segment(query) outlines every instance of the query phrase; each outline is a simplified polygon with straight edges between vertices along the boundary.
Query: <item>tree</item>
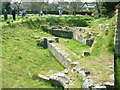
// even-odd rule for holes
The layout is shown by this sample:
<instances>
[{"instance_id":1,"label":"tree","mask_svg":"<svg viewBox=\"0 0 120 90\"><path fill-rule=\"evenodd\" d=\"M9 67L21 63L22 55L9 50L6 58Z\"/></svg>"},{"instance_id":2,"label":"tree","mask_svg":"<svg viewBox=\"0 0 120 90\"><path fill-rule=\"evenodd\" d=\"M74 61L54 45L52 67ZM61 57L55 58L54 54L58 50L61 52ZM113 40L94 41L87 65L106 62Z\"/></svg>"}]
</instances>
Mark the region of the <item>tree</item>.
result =
<instances>
[{"instance_id":1,"label":"tree","mask_svg":"<svg viewBox=\"0 0 120 90\"><path fill-rule=\"evenodd\" d=\"M20 9L22 2L22 0L12 0L11 4L12 2L17 8L18 16L19 14Z\"/></svg>"},{"instance_id":2,"label":"tree","mask_svg":"<svg viewBox=\"0 0 120 90\"><path fill-rule=\"evenodd\" d=\"M105 16L110 16L111 17L113 13L114 16L115 6L120 2L101 2L99 3L100 9L100 13Z\"/></svg>"},{"instance_id":3,"label":"tree","mask_svg":"<svg viewBox=\"0 0 120 90\"><path fill-rule=\"evenodd\" d=\"M43 6L44 4L44 9L46 12L47 15L48 5L49 5L48 0L46 1L48 2L44 2Z\"/></svg>"},{"instance_id":4,"label":"tree","mask_svg":"<svg viewBox=\"0 0 120 90\"><path fill-rule=\"evenodd\" d=\"M70 2L70 6L71 6L73 10L73 14L75 17L77 9L82 5L82 2Z\"/></svg>"},{"instance_id":5,"label":"tree","mask_svg":"<svg viewBox=\"0 0 120 90\"><path fill-rule=\"evenodd\" d=\"M31 2L31 10L34 11L41 12L39 11L43 10L47 11L48 2L44 2L43 1L39 2Z\"/></svg>"},{"instance_id":6,"label":"tree","mask_svg":"<svg viewBox=\"0 0 120 90\"><path fill-rule=\"evenodd\" d=\"M96 1L96 8L98 12L98 13L100 17L100 11L99 2L97 2L97 0Z\"/></svg>"},{"instance_id":7,"label":"tree","mask_svg":"<svg viewBox=\"0 0 120 90\"><path fill-rule=\"evenodd\" d=\"M2 13L2 2L0 0L0 16Z\"/></svg>"},{"instance_id":8,"label":"tree","mask_svg":"<svg viewBox=\"0 0 120 90\"><path fill-rule=\"evenodd\" d=\"M9 14L11 9L10 6L10 2L2 2L2 13L4 13L5 9L6 9Z\"/></svg>"}]
</instances>

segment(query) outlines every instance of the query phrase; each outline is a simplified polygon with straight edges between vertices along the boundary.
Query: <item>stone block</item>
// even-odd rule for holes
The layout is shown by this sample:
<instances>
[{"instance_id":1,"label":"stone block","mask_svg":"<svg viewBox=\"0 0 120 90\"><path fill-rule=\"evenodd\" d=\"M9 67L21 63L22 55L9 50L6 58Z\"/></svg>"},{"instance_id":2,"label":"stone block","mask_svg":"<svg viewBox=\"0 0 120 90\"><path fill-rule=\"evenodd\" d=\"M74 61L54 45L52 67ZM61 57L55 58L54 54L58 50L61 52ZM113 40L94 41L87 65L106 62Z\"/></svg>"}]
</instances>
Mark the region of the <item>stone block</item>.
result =
<instances>
[{"instance_id":1,"label":"stone block","mask_svg":"<svg viewBox=\"0 0 120 90\"><path fill-rule=\"evenodd\" d=\"M49 80L49 78L44 75L38 74L38 78L39 77L45 80Z\"/></svg>"},{"instance_id":2,"label":"stone block","mask_svg":"<svg viewBox=\"0 0 120 90\"><path fill-rule=\"evenodd\" d=\"M53 26L50 28L54 29L58 29L58 27L57 26Z\"/></svg>"},{"instance_id":3,"label":"stone block","mask_svg":"<svg viewBox=\"0 0 120 90\"><path fill-rule=\"evenodd\" d=\"M63 72L66 74L68 74L69 70L67 69L66 68Z\"/></svg>"},{"instance_id":4,"label":"stone block","mask_svg":"<svg viewBox=\"0 0 120 90\"><path fill-rule=\"evenodd\" d=\"M59 83L61 87L61 84L64 88L65 87L67 82L69 83L69 79L70 80L67 76L67 75L61 72L59 72L59 73L51 75L49 78L49 80L54 81L55 81L54 85L55 84L59 85Z\"/></svg>"},{"instance_id":5,"label":"stone block","mask_svg":"<svg viewBox=\"0 0 120 90\"><path fill-rule=\"evenodd\" d=\"M57 43L59 43L59 38L58 37L54 37L54 41Z\"/></svg>"},{"instance_id":6,"label":"stone block","mask_svg":"<svg viewBox=\"0 0 120 90\"><path fill-rule=\"evenodd\" d=\"M85 79L83 82L82 88L93 88L94 87L94 83L93 80L89 79Z\"/></svg>"},{"instance_id":7,"label":"stone block","mask_svg":"<svg viewBox=\"0 0 120 90\"><path fill-rule=\"evenodd\" d=\"M83 56L87 56L91 54L87 51L83 51Z\"/></svg>"},{"instance_id":8,"label":"stone block","mask_svg":"<svg viewBox=\"0 0 120 90\"><path fill-rule=\"evenodd\" d=\"M66 30L69 30L69 28L67 27L63 28Z\"/></svg>"},{"instance_id":9,"label":"stone block","mask_svg":"<svg viewBox=\"0 0 120 90\"><path fill-rule=\"evenodd\" d=\"M94 42L94 40L92 39L86 39L85 42L86 45L91 46L92 46L92 45Z\"/></svg>"}]
</instances>

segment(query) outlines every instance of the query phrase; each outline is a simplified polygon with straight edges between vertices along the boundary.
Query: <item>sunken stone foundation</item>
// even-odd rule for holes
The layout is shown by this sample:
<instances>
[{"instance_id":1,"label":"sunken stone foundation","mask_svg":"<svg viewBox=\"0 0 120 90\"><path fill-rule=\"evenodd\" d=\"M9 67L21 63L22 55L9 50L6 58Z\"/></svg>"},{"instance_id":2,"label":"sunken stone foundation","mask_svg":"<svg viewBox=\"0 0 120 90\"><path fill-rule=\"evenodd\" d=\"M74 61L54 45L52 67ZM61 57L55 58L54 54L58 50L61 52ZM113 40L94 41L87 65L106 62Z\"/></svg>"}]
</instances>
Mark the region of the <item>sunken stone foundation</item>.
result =
<instances>
[{"instance_id":1,"label":"sunken stone foundation","mask_svg":"<svg viewBox=\"0 0 120 90\"><path fill-rule=\"evenodd\" d=\"M48 33L52 34L56 36L68 38L73 38L80 42L84 43L85 45L92 46L92 45L94 42L94 38L87 38L84 36L80 34L73 31L67 30L59 30L51 29L47 29L47 28L43 26L44 27L42 27L45 32L50 32ZM76 29L75 31L77 31Z\"/></svg>"}]
</instances>

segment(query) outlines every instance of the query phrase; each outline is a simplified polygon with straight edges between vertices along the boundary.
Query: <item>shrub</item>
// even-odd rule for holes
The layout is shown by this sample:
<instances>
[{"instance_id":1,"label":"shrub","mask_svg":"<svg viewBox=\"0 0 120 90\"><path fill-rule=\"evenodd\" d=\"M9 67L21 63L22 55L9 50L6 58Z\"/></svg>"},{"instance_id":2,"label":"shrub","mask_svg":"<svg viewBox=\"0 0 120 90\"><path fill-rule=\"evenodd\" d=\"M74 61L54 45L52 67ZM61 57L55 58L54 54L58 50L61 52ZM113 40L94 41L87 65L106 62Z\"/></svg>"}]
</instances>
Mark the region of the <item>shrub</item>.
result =
<instances>
[{"instance_id":1,"label":"shrub","mask_svg":"<svg viewBox=\"0 0 120 90\"><path fill-rule=\"evenodd\" d=\"M7 20L7 24L10 24L10 20Z\"/></svg>"}]
</instances>

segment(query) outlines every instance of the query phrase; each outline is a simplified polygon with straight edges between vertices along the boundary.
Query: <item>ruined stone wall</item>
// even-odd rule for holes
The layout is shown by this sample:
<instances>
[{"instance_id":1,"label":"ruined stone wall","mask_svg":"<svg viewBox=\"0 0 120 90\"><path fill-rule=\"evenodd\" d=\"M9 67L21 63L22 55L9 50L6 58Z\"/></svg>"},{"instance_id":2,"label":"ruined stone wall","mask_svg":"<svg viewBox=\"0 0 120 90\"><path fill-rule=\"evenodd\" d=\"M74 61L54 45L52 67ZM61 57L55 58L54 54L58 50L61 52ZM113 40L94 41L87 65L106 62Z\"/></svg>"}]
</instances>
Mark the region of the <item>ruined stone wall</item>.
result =
<instances>
[{"instance_id":1,"label":"ruined stone wall","mask_svg":"<svg viewBox=\"0 0 120 90\"><path fill-rule=\"evenodd\" d=\"M117 14L116 19L117 22L116 25L115 38L115 55L118 57L120 57L120 4L118 7L117 5L116 14Z\"/></svg>"},{"instance_id":2,"label":"ruined stone wall","mask_svg":"<svg viewBox=\"0 0 120 90\"><path fill-rule=\"evenodd\" d=\"M71 65L71 60L70 62L69 58L65 57L65 51L64 50L60 50L59 48L55 46L56 45L52 43L48 43L48 48L57 59L64 67L69 68Z\"/></svg>"},{"instance_id":3,"label":"ruined stone wall","mask_svg":"<svg viewBox=\"0 0 120 90\"><path fill-rule=\"evenodd\" d=\"M72 38L73 36L73 32L72 31L68 31L58 30L45 29L44 30L44 31L49 32L49 33L54 35L57 36L68 38Z\"/></svg>"},{"instance_id":4,"label":"ruined stone wall","mask_svg":"<svg viewBox=\"0 0 120 90\"><path fill-rule=\"evenodd\" d=\"M53 30L44 28L44 31L49 32L49 33L54 35L57 36L68 38L73 38L80 42L84 43L85 45L92 46L93 42L94 44L94 39L88 39L81 35L75 32L69 31L57 30Z\"/></svg>"},{"instance_id":5,"label":"ruined stone wall","mask_svg":"<svg viewBox=\"0 0 120 90\"><path fill-rule=\"evenodd\" d=\"M114 61L115 59L114 63L115 62L114 64L115 72L115 87L120 87L120 64L119 66L120 62L120 3L116 8L116 25L115 38L114 42L115 50L115 56Z\"/></svg>"},{"instance_id":6,"label":"ruined stone wall","mask_svg":"<svg viewBox=\"0 0 120 90\"><path fill-rule=\"evenodd\" d=\"M60 46L59 48L57 45L59 43L59 39L55 37L53 41L53 39L49 37L50 38L44 37L40 43L41 43L41 44L44 48L48 48L51 52L57 59L65 68L69 68L72 64L74 64L70 58L68 58L69 54L64 50L62 50Z\"/></svg>"},{"instance_id":7,"label":"ruined stone wall","mask_svg":"<svg viewBox=\"0 0 120 90\"><path fill-rule=\"evenodd\" d=\"M94 44L94 39L88 39L81 35L75 32L73 32L73 38L80 42L84 43L85 45L92 46L93 42Z\"/></svg>"}]
</instances>

